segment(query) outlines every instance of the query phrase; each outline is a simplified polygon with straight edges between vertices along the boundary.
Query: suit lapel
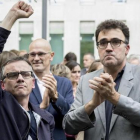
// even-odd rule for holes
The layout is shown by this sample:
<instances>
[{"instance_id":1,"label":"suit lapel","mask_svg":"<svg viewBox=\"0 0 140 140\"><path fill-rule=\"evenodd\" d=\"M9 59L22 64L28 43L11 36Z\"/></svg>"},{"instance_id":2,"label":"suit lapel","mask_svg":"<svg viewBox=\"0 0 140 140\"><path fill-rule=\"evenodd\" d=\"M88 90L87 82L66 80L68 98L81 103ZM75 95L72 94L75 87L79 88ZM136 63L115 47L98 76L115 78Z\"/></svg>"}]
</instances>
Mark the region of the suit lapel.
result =
<instances>
[{"instance_id":1,"label":"suit lapel","mask_svg":"<svg viewBox=\"0 0 140 140\"><path fill-rule=\"evenodd\" d=\"M106 118L105 114L106 116L105 109L105 102L102 103L102 104L97 107L101 120L101 121L103 125L105 130L106 130Z\"/></svg>"},{"instance_id":2,"label":"suit lapel","mask_svg":"<svg viewBox=\"0 0 140 140\"><path fill-rule=\"evenodd\" d=\"M124 74L123 74L119 88L118 93L122 94L120 95L128 96L133 86L133 82L131 81L133 78L132 70L132 66L131 65L127 63L125 69ZM113 113L112 112L112 117L110 125L110 132L111 130L112 129L115 122L118 116L119 115L117 115Z\"/></svg>"},{"instance_id":3,"label":"suit lapel","mask_svg":"<svg viewBox=\"0 0 140 140\"><path fill-rule=\"evenodd\" d=\"M106 123L105 110L105 102L104 102L98 106L97 109L99 113L99 115L101 119L102 124L103 124L104 129L106 129ZM96 76L99 77L102 72L103 74L103 70L102 68Z\"/></svg>"},{"instance_id":4,"label":"suit lapel","mask_svg":"<svg viewBox=\"0 0 140 140\"><path fill-rule=\"evenodd\" d=\"M43 102L42 101L42 100L39 88L37 84L37 80L35 78L35 88L32 89L34 90L32 90L34 95L39 103Z\"/></svg>"}]
</instances>

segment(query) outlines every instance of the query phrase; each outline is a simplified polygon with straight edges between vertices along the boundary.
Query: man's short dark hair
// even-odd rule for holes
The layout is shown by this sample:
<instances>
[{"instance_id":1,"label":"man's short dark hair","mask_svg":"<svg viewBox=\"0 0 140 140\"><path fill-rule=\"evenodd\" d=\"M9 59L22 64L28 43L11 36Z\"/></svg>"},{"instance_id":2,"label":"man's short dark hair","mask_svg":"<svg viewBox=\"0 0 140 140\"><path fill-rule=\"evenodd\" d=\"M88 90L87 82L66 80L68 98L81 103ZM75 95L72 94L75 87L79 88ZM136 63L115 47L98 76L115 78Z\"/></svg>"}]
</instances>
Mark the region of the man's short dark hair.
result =
<instances>
[{"instance_id":1,"label":"man's short dark hair","mask_svg":"<svg viewBox=\"0 0 140 140\"><path fill-rule=\"evenodd\" d=\"M121 21L117 20L109 19L111 20L106 20L102 22L98 25L95 33L96 39L96 44L98 41L98 36L100 32L104 30L117 29L117 28L121 30L123 33L125 37L125 40L128 44L129 42L129 29L126 24Z\"/></svg>"},{"instance_id":2,"label":"man's short dark hair","mask_svg":"<svg viewBox=\"0 0 140 140\"><path fill-rule=\"evenodd\" d=\"M74 54L76 53L70 52L66 54L64 58L67 60L65 61L71 61L72 60L77 61L77 56Z\"/></svg>"},{"instance_id":3,"label":"man's short dark hair","mask_svg":"<svg viewBox=\"0 0 140 140\"><path fill-rule=\"evenodd\" d=\"M19 56L20 57L15 57L7 61L2 65L1 72L1 79L3 79L4 73L3 71L5 66L8 64L15 62L21 61L25 61L30 67L31 65L31 69L32 69L32 65L30 63L26 58Z\"/></svg>"}]
</instances>

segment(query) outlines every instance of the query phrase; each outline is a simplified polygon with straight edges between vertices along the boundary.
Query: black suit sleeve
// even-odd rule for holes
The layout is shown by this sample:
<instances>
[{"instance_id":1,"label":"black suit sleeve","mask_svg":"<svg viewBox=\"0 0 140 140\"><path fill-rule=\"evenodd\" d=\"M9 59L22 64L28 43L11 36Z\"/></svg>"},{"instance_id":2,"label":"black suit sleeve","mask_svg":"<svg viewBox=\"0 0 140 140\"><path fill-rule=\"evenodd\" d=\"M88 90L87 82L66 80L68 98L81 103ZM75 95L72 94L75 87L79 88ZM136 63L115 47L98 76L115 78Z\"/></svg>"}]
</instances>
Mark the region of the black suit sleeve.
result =
<instances>
[{"instance_id":1,"label":"black suit sleeve","mask_svg":"<svg viewBox=\"0 0 140 140\"><path fill-rule=\"evenodd\" d=\"M5 44L8 37L10 33L11 32L1 27L0 28L0 53L1 53L4 47L4 43Z\"/></svg>"}]
</instances>

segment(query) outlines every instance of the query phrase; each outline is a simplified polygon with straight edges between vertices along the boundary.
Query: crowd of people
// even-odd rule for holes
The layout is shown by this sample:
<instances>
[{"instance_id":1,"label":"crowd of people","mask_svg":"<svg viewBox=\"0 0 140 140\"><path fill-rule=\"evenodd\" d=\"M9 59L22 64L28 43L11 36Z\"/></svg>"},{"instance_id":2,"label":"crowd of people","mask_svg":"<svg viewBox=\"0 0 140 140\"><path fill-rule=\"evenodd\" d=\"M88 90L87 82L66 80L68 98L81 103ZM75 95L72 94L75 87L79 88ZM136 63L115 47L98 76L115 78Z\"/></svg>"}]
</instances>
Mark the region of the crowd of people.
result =
<instances>
[{"instance_id":1,"label":"crowd of people","mask_svg":"<svg viewBox=\"0 0 140 140\"><path fill-rule=\"evenodd\" d=\"M0 25L0 68L1 66L0 75L1 84L0 89L0 134L1 140L84 140L139 140L140 136L140 88L139 84L140 70L140 54L133 54L127 57L130 49L129 40L129 29L123 22L116 20L105 20L98 25L95 33L99 59L95 59L94 55L90 53L85 53L83 59L84 69L80 65L77 61L77 57L74 52L68 52L65 56L63 61L59 64L51 65L55 53L52 51L50 43L44 39L37 39L31 42L29 46L29 53L25 50L17 51L19 50L3 51L6 42L11 32L10 30L17 19L24 18L29 18L33 13L32 7L23 1L19 1L11 8Z\"/></svg>"}]
</instances>

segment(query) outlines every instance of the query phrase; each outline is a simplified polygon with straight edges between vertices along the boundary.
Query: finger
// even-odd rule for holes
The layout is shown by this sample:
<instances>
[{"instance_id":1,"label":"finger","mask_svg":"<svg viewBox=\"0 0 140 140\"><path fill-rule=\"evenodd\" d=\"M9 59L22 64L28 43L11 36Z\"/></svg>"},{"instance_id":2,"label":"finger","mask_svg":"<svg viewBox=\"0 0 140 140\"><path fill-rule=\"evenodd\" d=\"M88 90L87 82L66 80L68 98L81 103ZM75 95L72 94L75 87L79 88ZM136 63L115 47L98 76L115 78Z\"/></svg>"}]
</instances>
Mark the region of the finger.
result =
<instances>
[{"instance_id":1,"label":"finger","mask_svg":"<svg viewBox=\"0 0 140 140\"><path fill-rule=\"evenodd\" d=\"M26 12L28 12L29 8L29 6L28 6L23 10Z\"/></svg>"},{"instance_id":2,"label":"finger","mask_svg":"<svg viewBox=\"0 0 140 140\"><path fill-rule=\"evenodd\" d=\"M52 87L53 86L48 85L46 85L47 89L49 89L52 93L53 91L53 95L56 90Z\"/></svg>"},{"instance_id":3,"label":"finger","mask_svg":"<svg viewBox=\"0 0 140 140\"><path fill-rule=\"evenodd\" d=\"M103 87L101 83L101 82L96 81L92 80L89 80L89 87L95 90L102 90L102 86Z\"/></svg>"},{"instance_id":4,"label":"finger","mask_svg":"<svg viewBox=\"0 0 140 140\"><path fill-rule=\"evenodd\" d=\"M102 83L101 82L96 80L96 79L94 80L89 80L89 84L96 85L94 86L98 86Z\"/></svg>"},{"instance_id":5,"label":"finger","mask_svg":"<svg viewBox=\"0 0 140 140\"><path fill-rule=\"evenodd\" d=\"M115 81L113 79L112 76L107 73L104 73L99 76L104 79L108 82L111 83Z\"/></svg>"},{"instance_id":6,"label":"finger","mask_svg":"<svg viewBox=\"0 0 140 140\"><path fill-rule=\"evenodd\" d=\"M100 77L95 77L92 79L102 85L106 85L106 83L105 79L104 79Z\"/></svg>"},{"instance_id":7,"label":"finger","mask_svg":"<svg viewBox=\"0 0 140 140\"><path fill-rule=\"evenodd\" d=\"M94 77L93 80L99 82L100 84L103 80L103 78L99 77Z\"/></svg>"},{"instance_id":8,"label":"finger","mask_svg":"<svg viewBox=\"0 0 140 140\"><path fill-rule=\"evenodd\" d=\"M52 87L53 89L57 89L56 88L55 84L53 84L50 82L48 81L46 82L42 81L44 82L43 87L44 85L47 89L49 86Z\"/></svg>"},{"instance_id":9,"label":"finger","mask_svg":"<svg viewBox=\"0 0 140 140\"><path fill-rule=\"evenodd\" d=\"M93 85L89 85L90 88L98 92L102 92L100 91L104 89L103 88L102 85L98 86Z\"/></svg>"},{"instance_id":10,"label":"finger","mask_svg":"<svg viewBox=\"0 0 140 140\"><path fill-rule=\"evenodd\" d=\"M57 82L52 80L48 78L47 79L43 79L42 82L44 83L43 86L45 86L47 88L50 86L51 87L53 88L51 89L55 91L57 88Z\"/></svg>"},{"instance_id":11,"label":"finger","mask_svg":"<svg viewBox=\"0 0 140 140\"><path fill-rule=\"evenodd\" d=\"M29 4L28 9L26 12L26 17L30 17L34 12L33 8L32 8Z\"/></svg>"},{"instance_id":12,"label":"finger","mask_svg":"<svg viewBox=\"0 0 140 140\"><path fill-rule=\"evenodd\" d=\"M22 10L26 9L27 6L28 8L28 4L24 3L20 8Z\"/></svg>"},{"instance_id":13,"label":"finger","mask_svg":"<svg viewBox=\"0 0 140 140\"><path fill-rule=\"evenodd\" d=\"M47 74L44 76L43 77L51 78L55 80L54 76L51 74Z\"/></svg>"},{"instance_id":14,"label":"finger","mask_svg":"<svg viewBox=\"0 0 140 140\"><path fill-rule=\"evenodd\" d=\"M114 87L117 85L115 84L117 83L113 82Z\"/></svg>"},{"instance_id":15,"label":"finger","mask_svg":"<svg viewBox=\"0 0 140 140\"><path fill-rule=\"evenodd\" d=\"M51 81L57 83L56 78L55 80L54 76L50 75L47 75L43 76L42 80L43 80Z\"/></svg>"},{"instance_id":16,"label":"finger","mask_svg":"<svg viewBox=\"0 0 140 140\"><path fill-rule=\"evenodd\" d=\"M28 6L28 11L29 13L33 13L34 11L31 5Z\"/></svg>"},{"instance_id":17,"label":"finger","mask_svg":"<svg viewBox=\"0 0 140 140\"><path fill-rule=\"evenodd\" d=\"M21 7L26 3L24 1L20 1L19 3L19 7Z\"/></svg>"},{"instance_id":18,"label":"finger","mask_svg":"<svg viewBox=\"0 0 140 140\"><path fill-rule=\"evenodd\" d=\"M57 82L54 78L50 77L44 77L43 76L42 81L48 84L49 83L53 84L53 85L57 86Z\"/></svg>"}]
</instances>

